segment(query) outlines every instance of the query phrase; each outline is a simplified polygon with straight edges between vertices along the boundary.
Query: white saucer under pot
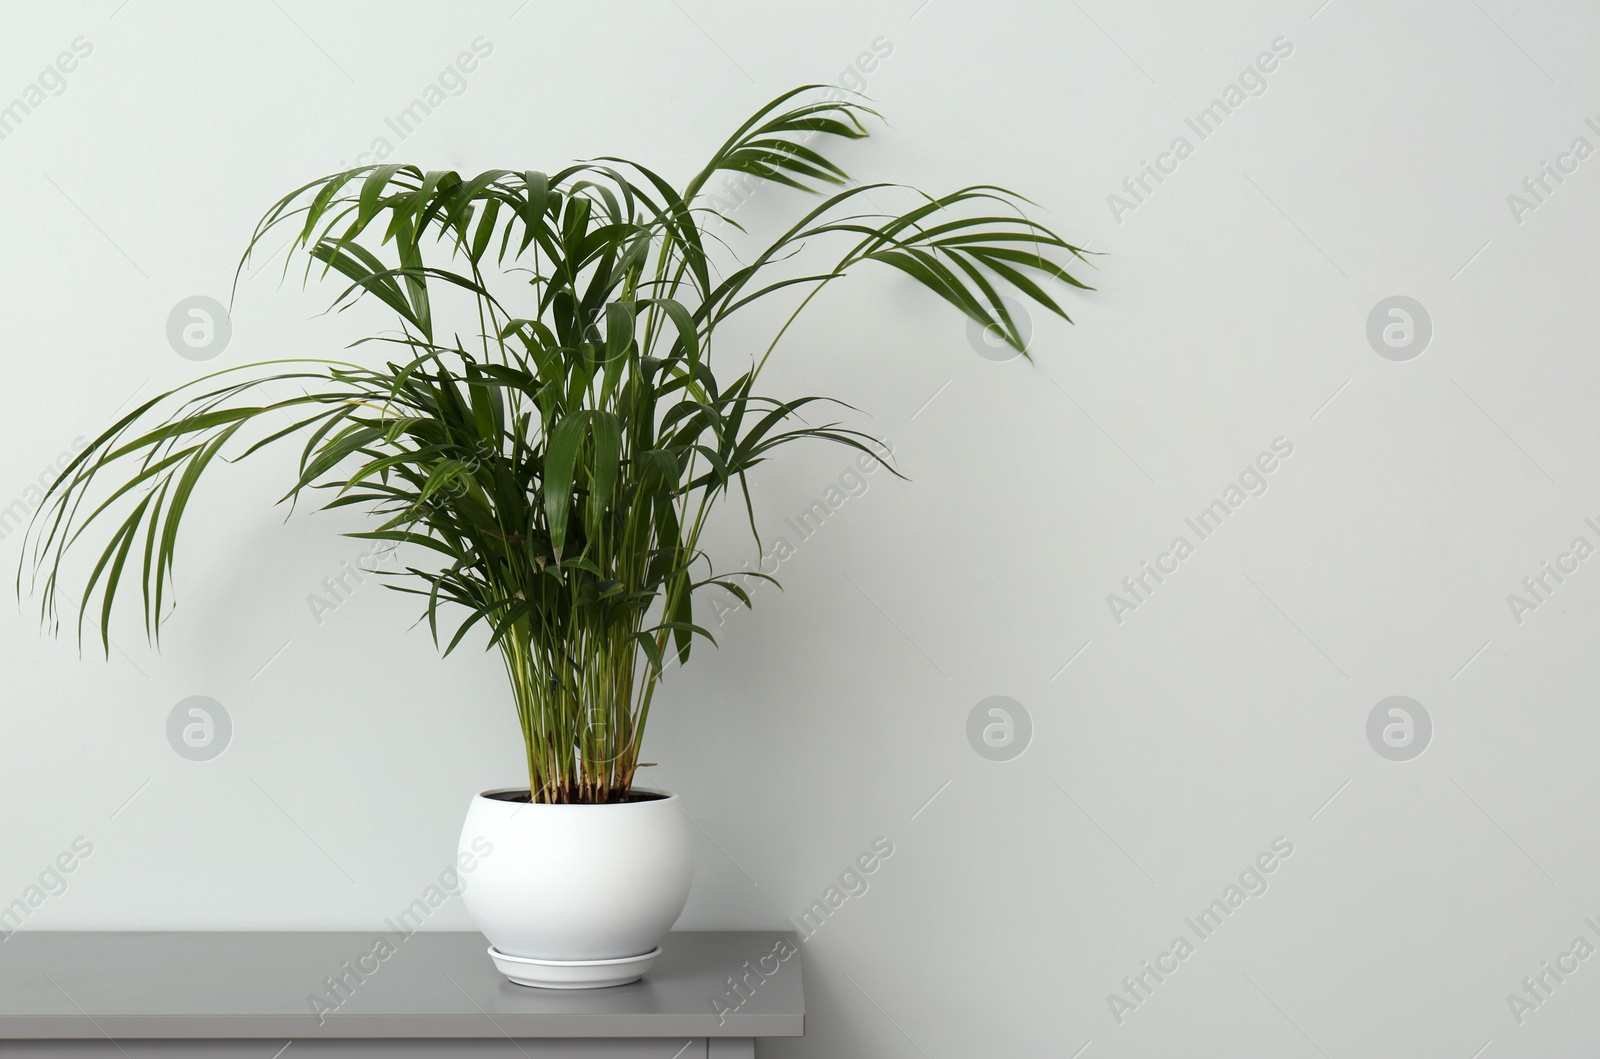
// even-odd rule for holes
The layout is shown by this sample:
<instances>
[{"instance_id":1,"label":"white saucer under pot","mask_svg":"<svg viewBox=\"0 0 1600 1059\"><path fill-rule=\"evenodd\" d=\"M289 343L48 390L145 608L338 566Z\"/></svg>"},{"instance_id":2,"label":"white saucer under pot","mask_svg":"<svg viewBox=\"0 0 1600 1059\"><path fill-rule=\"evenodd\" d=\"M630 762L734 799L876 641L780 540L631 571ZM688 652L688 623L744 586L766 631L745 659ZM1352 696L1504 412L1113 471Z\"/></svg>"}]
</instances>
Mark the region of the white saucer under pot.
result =
<instances>
[{"instance_id":1,"label":"white saucer under pot","mask_svg":"<svg viewBox=\"0 0 1600 1059\"><path fill-rule=\"evenodd\" d=\"M487 952L498 969L514 983L532 987L554 989L576 989L603 988L623 985L638 981L654 964L662 953L659 947L641 956L610 960L584 961L546 961L507 956L491 946Z\"/></svg>"},{"instance_id":2,"label":"white saucer under pot","mask_svg":"<svg viewBox=\"0 0 1600 1059\"><path fill-rule=\"evenodd\" d=\"M673 794L636 788L630 801L610 804L530 804L527 789L490 790L473 798L460 841L465 908L491 944L490 954L499 969L518 984L551 988L598 988L637 980L659 956L659 945L685 906L694 874L690 824Z\"/></svg>"}]
</instances>

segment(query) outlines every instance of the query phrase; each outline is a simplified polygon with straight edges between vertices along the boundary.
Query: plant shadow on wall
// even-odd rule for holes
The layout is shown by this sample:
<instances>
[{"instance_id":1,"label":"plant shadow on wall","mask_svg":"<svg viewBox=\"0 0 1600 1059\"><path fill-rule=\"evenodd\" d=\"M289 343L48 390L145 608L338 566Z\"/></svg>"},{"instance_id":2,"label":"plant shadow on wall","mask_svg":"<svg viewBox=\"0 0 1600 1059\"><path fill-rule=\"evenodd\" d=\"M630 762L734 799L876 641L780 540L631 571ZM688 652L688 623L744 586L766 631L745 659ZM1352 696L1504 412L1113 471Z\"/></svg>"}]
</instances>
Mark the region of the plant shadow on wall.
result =
<instances>
[{"instance_id":1,"label":"plant shadow on wall","mask_svg":"<svg viewBox=\"0 0 1600 1059\"><path fill-rule=\"evenodd\" d=\"M383 571L391 588L420 595L431 634L447 655L477 628L504 660L524 740L532 801L598 803L629 801L653 695L667 658L687 659L696 636L711 638L694 613L696 593L716 586L749 604L745 587L715 571L697 543L717 500L731 499L761 548L745 475L782 445L803 439L829 440L874 455L873 438L837 423L802 418L825 399L765 397L755 383L782 335L822 289L869 261L895 268L1024 352L1004 287L1069 320L1045 287L1052 280L1089 290L1065 268L1085 254L1024 212L1027 200L999 186L971 186L938 198L895 184L852 185L820 145L864 137L875 112L858 101L816 97L828 86L807 86L782 95L750 117L681 190L639 164L607 157L550 173L493 170L474 177L395 164L356 168L308 183L279 201L258 224L239 269L269 232L290 225L307 257L304 281L336 273L348 282L334 306L376 302L395 313L399 328L361 340L392 352L379 368L331 358L293 358L220 370L141 404L94 439L56 479L33 521L21 568L52 631L68 559L101 535L84 559L78 639L92 610L107 650L115 597L137 581L147 637L158 643L181 521L206 470L291 439L300 445L298 475L280 503L316 495L324 508L356 507L374 515L373 529L348 534L438 557L433 563ZM826 197L746 263L701 232L708 182L721 173L745 174ZM783 311L767 348L735 351L738 372L712 370L718 325L759 304ZM302 395L262 402L260 383L284 383ZM898 212L881 212L875 196L906 203Z\"/></svg>"}]
</instances>

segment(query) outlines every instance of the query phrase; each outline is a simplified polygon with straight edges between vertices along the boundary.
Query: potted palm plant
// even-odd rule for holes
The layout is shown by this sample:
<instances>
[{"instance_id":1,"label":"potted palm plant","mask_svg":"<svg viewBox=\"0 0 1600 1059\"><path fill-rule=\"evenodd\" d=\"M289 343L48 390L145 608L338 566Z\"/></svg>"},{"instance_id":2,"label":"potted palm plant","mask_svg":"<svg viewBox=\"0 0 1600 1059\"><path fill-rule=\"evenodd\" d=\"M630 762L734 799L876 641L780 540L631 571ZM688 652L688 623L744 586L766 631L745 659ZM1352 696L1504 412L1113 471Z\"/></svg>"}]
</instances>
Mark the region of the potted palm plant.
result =
<instances>
[{"instance_id":1,"label":"potted palm plant","mask_svg":"<svg viewBox=\"0 0 1600 1059\"><path fill-rule=\"evenodd\" d=\"M814 438L882 455L867 433L801 417L822 398L773 398L756 391L762 369L783 334L819 291L870 261L897 269L1021 352L1024 342L1001 289L1068 316L1044 288L1052 280L1088 290L1065 268L1084 254L1023 211L1024 199L998 186L973 186L936 198L893 184L850 185L823 145L866 136L871 109L811 85L782 95L744 122L681 189L639 164L606 157L553 172L494 170L471 177L392 164L356 168L305 184L275 204L257 225L239 269L269 234L288 229L310 275L344 277L336 307L375 302L394 313L396 328L363 339L392 353L359 361L304 357L226 368L146 401L110 425L56 478L32 525L22 564L47 626L56 631L63 576L82 581L77 634L93 612L106 650L117 596L130 581L139 583L146 634L158 642L184 516L206 470L291 439L300 445L298 473L282 500L319 496L325 508L356 506L374 519L359 533L409 557L385 573L391 588L418 594L434 640L446 654L465 642L500 652L526 753L527 785L486 791L472 800L462 840L489 839L495 852L477 871L465 901L502 971L524 985L611 985L640 977L686 901L692 875L688 827L672 796L636 783L649 709L668 660L686 661L698 636L695 600L708 590L750 601L740 583L718 575L699 542L717 502L729 498L755 534L747 473L784 444ZM731 172L825 196L745 263L704 233L711 179ZM783 309L768 346L717 351L718 327L759 305ZM293 390L294 397L263 401L261 384ZM906 204L895 213L874 206L879 197Z\"/></svg>"}]
</instances>

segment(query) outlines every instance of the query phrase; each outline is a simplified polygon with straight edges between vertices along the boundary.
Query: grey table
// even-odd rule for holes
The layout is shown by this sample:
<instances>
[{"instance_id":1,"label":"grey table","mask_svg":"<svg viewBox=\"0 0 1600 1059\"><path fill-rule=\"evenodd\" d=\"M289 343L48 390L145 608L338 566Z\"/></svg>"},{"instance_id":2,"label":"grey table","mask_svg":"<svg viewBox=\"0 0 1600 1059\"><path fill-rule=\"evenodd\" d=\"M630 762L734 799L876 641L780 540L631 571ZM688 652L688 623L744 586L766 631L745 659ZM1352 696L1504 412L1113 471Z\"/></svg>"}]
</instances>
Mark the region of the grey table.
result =
<instances>
[{"instance_id":1,"label":"grey table","mask_svg":"<svg viewBox=\"0 0 1600 1059\"><path fill-rule=\"evenodd\" d=\"M477 933L393 933L20 932L0 942L0 1054L9 1059L173 1058L328 1059L339 1057L530 1059L753 1059L756 1038L802 1035L804 1010L799 945L791 932L674 932L663 944L663 956L644 980L627 986L579 992L536 990L510 984L493 968ZM374 956L380 937L391 952Z\"/></svg>"}]
</instances>

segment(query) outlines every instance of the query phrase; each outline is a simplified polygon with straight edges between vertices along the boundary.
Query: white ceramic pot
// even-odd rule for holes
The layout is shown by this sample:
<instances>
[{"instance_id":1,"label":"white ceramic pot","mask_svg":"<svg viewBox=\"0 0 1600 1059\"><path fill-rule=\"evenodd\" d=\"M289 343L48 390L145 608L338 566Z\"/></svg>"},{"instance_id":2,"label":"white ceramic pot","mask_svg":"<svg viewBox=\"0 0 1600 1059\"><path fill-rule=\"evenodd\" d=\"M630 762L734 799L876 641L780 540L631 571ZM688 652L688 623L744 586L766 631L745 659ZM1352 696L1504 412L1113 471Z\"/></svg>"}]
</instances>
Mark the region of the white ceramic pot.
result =
<instances>
[{"instance_id":1,"label":"white ceramic pot","mask_svg":"<svg viewBox=\"0 0 1600 1059\"><path fill-rule=\"evenodd\" d=\"M557 988L582 988L615 985L637 980L659 955L659 945L685 906L694 874L690 824L673 794L634 788L634 801L612 804L529 804L526 789L489 790L472 799L461 836L460 851L478 862L462 895L466 908L491 945L490 955L505 974L520 984Z\"/></svg>"}]
</instances>

